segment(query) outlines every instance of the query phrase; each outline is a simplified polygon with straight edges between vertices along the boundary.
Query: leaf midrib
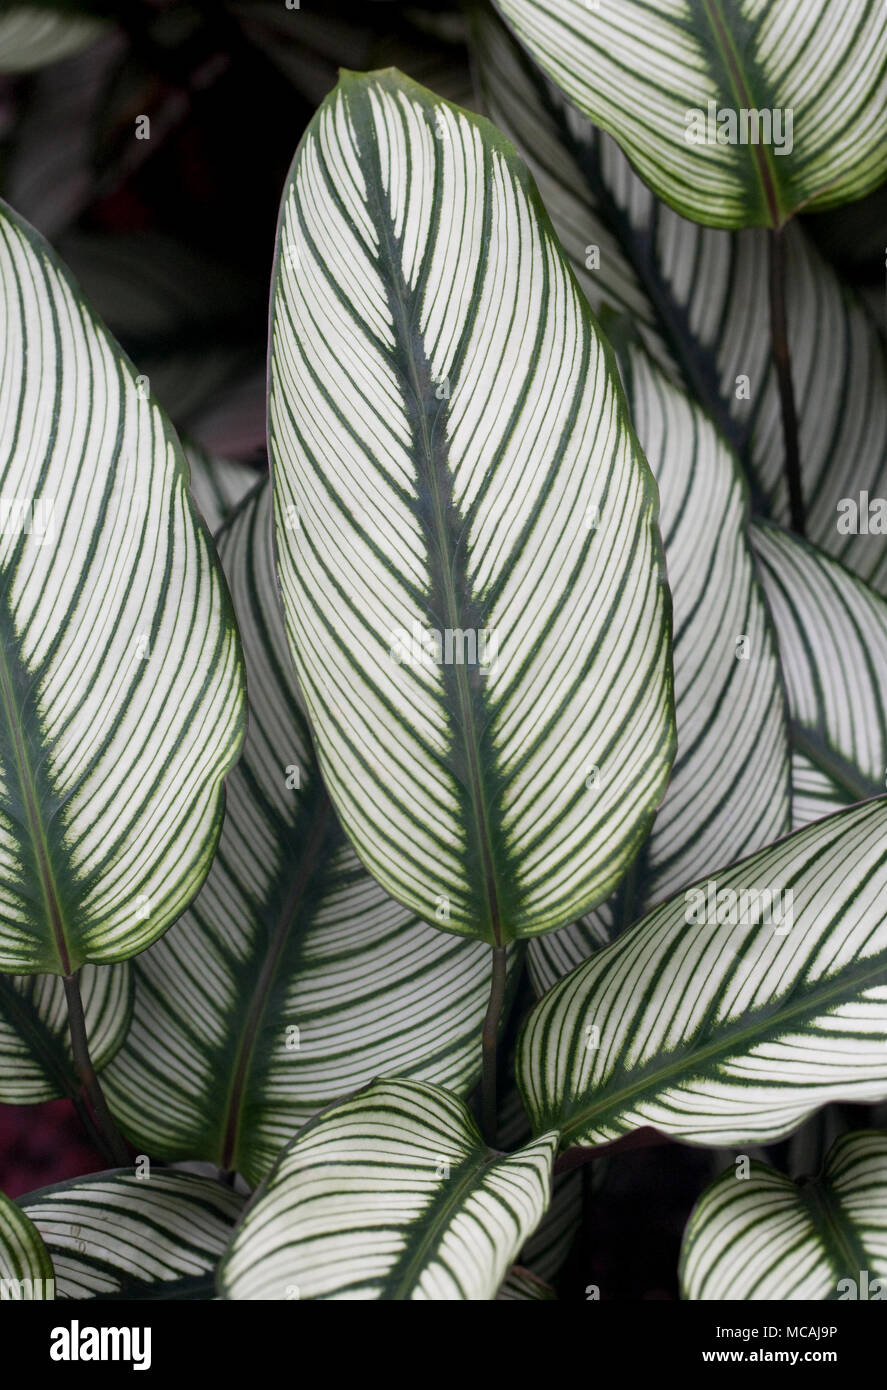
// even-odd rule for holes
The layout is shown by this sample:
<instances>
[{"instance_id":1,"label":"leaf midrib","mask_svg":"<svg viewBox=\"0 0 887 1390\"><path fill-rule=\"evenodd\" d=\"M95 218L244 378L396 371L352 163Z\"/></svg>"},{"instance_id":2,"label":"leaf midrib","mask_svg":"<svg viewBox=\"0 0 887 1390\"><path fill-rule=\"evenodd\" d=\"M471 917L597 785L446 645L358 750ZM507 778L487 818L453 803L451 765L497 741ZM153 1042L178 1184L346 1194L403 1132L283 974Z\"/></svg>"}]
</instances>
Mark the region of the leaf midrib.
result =
<instances>
[{"instance_id":1,"label":"leaf midrib","mask_svg":"<svg viewBox=\"0 0 887 1390\"><path fill-rule=\"evenodd\" d=\"M791 727L791 740L793 747L824 773L837 788L847 796L849 806L877 796L883 791L880 786L867 780L862 772L823 740L816 739L812 731L793 721Z\"/></svg>"},{"instance_id":2,"label":"leaf midrib","mask_svg":"<svg viewBox=\"0 0 887 1390\"><path fill-rule=\"evenodd\" d=\"M223 1139L220 1167L230 1169L238 1153L240 1124L247 1082L261 1024L271 991L298 908L317 865L318 855L330 827L332 808L328 797L324 792L316 809L314 823L302 852L297 872L289 894L282 908L266 951L238 1041L234 1071L222 1129Z\"/></svg>"},{"instance_id":3,"label":"leaf midrib","mask_svg":"<svg viewBox=\"0 0 887 1390\"><path fill-rule=\"evenodd\" d=\"M839 1198L826 1179L814 1178L798 1186L799 1196L810 1214L815 1228L820 1234L825 1255L837 1279L847 1276L855 1279L865 1267L867 1260L862 1244L853 1241L838 1219L839 1214L844 1215ZM836 1288L831 1297L836 1298ZM852 1227L848 1219L847 1224Z\"/></svg>"},{"instance_id":4,"label":"leaf midrib","mask_svg":"<svg viewBox=\"0 0 887 1390\"><path fill-rule=\"evenodd\" d=\"M427 398L420 379L419 367L412 349L405 281L402 272L402 258L391 229L391 211L382 206L378 191L383 185L377 145L374 147L377 166L376 178L367 181L368 197L375 195L377 215L373 221L385 248L384 257L380 257L380 268L388 267L391 271L385 278L389 287L389 300L396 322L396 341L407 364L420 424L425 479L431 492L434 539L440 555L449 559L451 555L443 513L443 505L424 403ZM479 762L477 733L466 666L456 661L454 669L460 709L460 723L463 734L462 742L468 770L468 788L481 860L494 946L501 947L505 944L502 923L501 898L491 844L490 815ZM443 592L445 626L451 631L462 630L462 614L453 583L451 564L442 564Z\"/></svg>"},{"instance_id":5,"label":"leaf midrib","mask_svg":"<svg viewBox=\"0 0 887 1390\"><path fill-rule=\"evenodd\" d=\"M463 1205L467 1195L481 1186L484 1173L498 1162L503 1156L490 1150L484 1158L476 1148L470 1155L463 1176L443 1189L444 1195L442 1200L432 1202L431 1217L424 1222L423 1233L413 1250L409 1252L404 1261L399 1261L400 1271L396 1273L397 1282L392 1286L384 1285L390 1289L386 1296L393 1301L405 1301L418 1283L421 1274L428 1264L428 1256L450 1224L453 1216Z\"/></svg>"},{"instance_id":6,"label":"leaf midrib","mask_svg":"<svg viewBox=\"0 0 887 1390\"><path fill-rule=\"evenodd\" d=\"M682 1077L687 1080L703 1077L703 1064L721 1056L725 1058L742 1055L742 1045L746 1043L761 1044L778 1029L781 1036L789 1023L798 1017L821 1012L824 1005L839 1000L845 1002L857 983L873 988L878 982L875 974L887 970L887 951L862 960L849 971L843 972L828 988L812 989L795 1004L776 1011L764 1030L753 1023L721 1036L703 1047L679 1057L655 1071L655 1061L648 1073L629 1085L610 1093L600 1103L591 1105L574 1116L568 1125L559 1124L556 1114L546 1109L548 1121L535 1131L540 1134L553 1127L561 1128L562 1147L578 1140L577 1136L593 1122L609 1115L619 1116L629 1101L647 1093L658 1094L669 1080Z\"/></svg>"},{"instance_id":7,"label":"leaf midrib","mask_svg":"<svg viewBox=\"0 0 887 1390\"><path fill-rule=\"evenodd\" d=\"M73 969L60 901L51 861L46 833L36 792L34 773L29 761L23 730L13 692L5 645L0 641L0 703L11 736L18 780L25 808L29 832L36 856L38 876L54 944L63 976L72 976Z\"/></svg>"},{"instance_id":8,"label":"leaf midrib","mask_svg":"<svg viewBox=\"0 0 887 1390\"><path fill-rule=\"evenodd\" d=\"M733 94L742 109L757 109L744 72L729 27L725 22L721 0L700 0L701 7L713 35L716 47L725 65L730 78ZM780 213L778 190L774 167L765 146L759 142L751 145L753 165L769 216L771 228L779 228L786 220Z\"/></svg>"}]
</instances>

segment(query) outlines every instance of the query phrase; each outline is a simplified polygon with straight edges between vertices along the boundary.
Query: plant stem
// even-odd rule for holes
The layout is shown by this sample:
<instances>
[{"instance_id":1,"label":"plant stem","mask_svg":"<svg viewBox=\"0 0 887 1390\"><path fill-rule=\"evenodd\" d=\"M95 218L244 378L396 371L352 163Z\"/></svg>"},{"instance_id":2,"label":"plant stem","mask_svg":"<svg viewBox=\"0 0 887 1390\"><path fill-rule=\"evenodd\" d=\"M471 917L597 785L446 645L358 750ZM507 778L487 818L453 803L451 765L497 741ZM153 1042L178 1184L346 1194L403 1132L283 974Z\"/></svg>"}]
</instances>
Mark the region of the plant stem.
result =
<instances>
[{"instance_id":1,"label":"plant stem","mask_svg":"<svg viewBox=\"0 0 887 1390\"><path fill-rule=\"evenodd\" d=\"M93 1147L100 1151L108 1164L113 1166L115 1159L104 1137L100 1132L90 1111L80 1094L71 1097L72 1104L83 1128Z\"/></svg>"},{"instance_id":2,"label":"plant stem","mask_svg":"<svg viewBox=\"0 0 887 1390\"><path fill-rule=\"evenodd\" d=\"M785 249L784 228L772 228L769 232L769 290L771 349L776 372L782 417L786 479L788 487L792 530L801 536L805 536L805 516L798 433L798 423L791 369L785 289Z\"/></svg>"},{"instance_id":3,"label":"plant stem","mask_svg":"<svg viewBox=\"0 0 887 1390\"><path fill-rule=\"evenodd\" d=\"M482 1124L484 1137L488 1145L495 1148L497 1129L497 1045L506 985L506 948L495 945L492 949L492 975L489 1002L482 1033Z\"/></svg>"},{"instance_id":4,"label":"plant stem","mask_svg":"<svg viewBox=\"0 0 887 1390\"><path fill-rule=\"evenodd\" d=\"M75 1065L86 1095L92 1108L99 1132L109 1152L118 1166L130 1167L130 1158L127 1147L110 1112L89 1054L85 1019L78 974L63 977L68 1010L71 1041Z\"/></svg>"}]
</instances>

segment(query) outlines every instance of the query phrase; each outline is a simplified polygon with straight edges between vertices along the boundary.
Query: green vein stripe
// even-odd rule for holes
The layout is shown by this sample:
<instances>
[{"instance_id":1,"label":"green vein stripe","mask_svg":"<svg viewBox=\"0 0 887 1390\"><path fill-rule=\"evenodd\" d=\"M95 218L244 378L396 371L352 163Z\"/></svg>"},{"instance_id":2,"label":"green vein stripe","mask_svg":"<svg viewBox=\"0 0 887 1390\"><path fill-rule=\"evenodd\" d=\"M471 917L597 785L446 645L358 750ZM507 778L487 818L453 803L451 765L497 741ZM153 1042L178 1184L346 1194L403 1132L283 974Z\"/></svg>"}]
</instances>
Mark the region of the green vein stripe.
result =
<instances>
[{"instance_id":1,"label":"green vein stripe","mask_svg":"<svg viewBox=\"0 0 887 1390\"><path fill-rule=\"evenodd\" d=\"M594 8L578 0L498 0L498 8L521 42L579 109L614 136L648 186L679 212L711 226L780 225L802 207L822 209L863 196L884 178L887 162L884 134L887 109L887 20L877 0L848 0L839 11L805 0L633 0ZM707 112L710 101L720 110L792 111L791 138L746 142L688 141L688 113Z\"/></svg>"},{"instance_id":2,"label":"green vein stripe","mask_svg":"<svg viewBox=\"0 0 887 1390\"><path fill-rule=\"evenodd\" d=\"M225 819L219 848L205 885L186 915L134 967L136 986L132 1023L125 1043L103 1078L123 1129L140 1149L169 1159L200 1158L240 1170L256 1185L293 1134L323 1107L381 1075L394 1074L432 1081L465 1095L476 1082L479 1036L489 988L487 953L481 944L444 935L389 898L364 869L334 822L319 845L315 836L329 805L317 772L293 674L272 563L270 488L263 482L240 506L218 538L242 636L249 688L249 729L242 759L228 780Z\"/></svg>"},{"instance_id":3,"label":"green vein stripe","mask_svg":"<svg viewBox=\"0 0 887 1390\"><path fill-rule=\"evenodd\" d=\"M289 634L325 780L355 850L388 892L430 923L496 943L558 926L614 886L641 841L671 756L667 615L659 571L652 493L602 344L558 252L538 197L513 153L490 127L393 73L347 75L316 116L300 147L283 197L271 317L269 437L273 468L278 568ZM501 655L487 673L461 661L398 660L398 650L416 631L493 636ZM591 766L606 770L598 795L588 796ZM590 526L585 514L595 506L604 522Z\"/></svg>"},{"instance_id":4,"label":"green vein stripe","mask_svg":"<svg viewBox=\"0 0 887 1390\"><path fill-rule=\"evenodd\" d=\"M114 1171L40 1190L20 1199L21 1206L44 1240L55 1269L57 1298L82 1299L120 1296L133 1298L194 1296L193 1284L207 1284L226 1246L244 1199L223 1185L189 1173L149 1167L141 1178L131 1171Z\"/></svg>"},{"instance_id":5,"label":"green vein stripe","mask_svg":"<svg viewBox=\"0 0 887 1390\"><path fill-rule=\"evenodd\" d=\"M444 1091L413 1081L378 1082L314 1120L283 1152L243 1221L219 1271L219 1287L225 1297L236 1299L367 1299L447 1301L493 1299L515 1255L540 1220L548 1200L555 1135L549 1134L507 1157L486 1148L465 1106Z\"/></svg>"},{"instance_id":6,"label":"green vein stripe","mask_svg":"<svg viewBox=\"0 0 887 1390\"><path fill-rule=\"evenodd\" d=\"M753 1161L742 1179L732 1167L703 1192L689 1219L682 1246L681 1275L683 1297L696 1300L785 1300L883 1297L887 1286L887 1139L884 1132L867 1132L844 1135L832 1146L821 1175L796 1182L764 1164Z\"/></svg>"},{"instance_id":7,"label":"green vein stripe","mask_svg":"<svg viewBox=\"0 0 887 1390\"><path fill-rule=\"evenodd\" d=\"M86 962L113 962L143 949L179 915L204 878L220 829L222 780L237 755L242 734L242 674L230 602L208 538L187 503L185 463L173 432L155 404L141 396L132 367L88 309L67 273L44 242L6 207L0 208L0 298L6 308L0 344L0 495L6 509L0 542L0 615L4 652L0 682L0 968L15 973L68 973ZM16 504L25 524L5 515Z\"/></svg>"},{"instance_id":8,"label":"green vein stripe","mask_svg":"<svg viewBox=\"0 0 887 1390\"><path fill-rule=\"evenodd\" d=\"M729 920L729 898L721 900L724 918L711 920L707 903L680 893L560 982L530 1016L519 1047L519 1082L537 1130L557 1125L565 1143L599 1144L646 1123L690 1142L730 1145L781 1138L814 1109L832 1099L879 1100L887 1093L884 1051L887 1026L887 854L884 836L887 800L877 798L812 825L711 878L717 891L791 891L791 921Z\"/></svg>"}]
</instances>

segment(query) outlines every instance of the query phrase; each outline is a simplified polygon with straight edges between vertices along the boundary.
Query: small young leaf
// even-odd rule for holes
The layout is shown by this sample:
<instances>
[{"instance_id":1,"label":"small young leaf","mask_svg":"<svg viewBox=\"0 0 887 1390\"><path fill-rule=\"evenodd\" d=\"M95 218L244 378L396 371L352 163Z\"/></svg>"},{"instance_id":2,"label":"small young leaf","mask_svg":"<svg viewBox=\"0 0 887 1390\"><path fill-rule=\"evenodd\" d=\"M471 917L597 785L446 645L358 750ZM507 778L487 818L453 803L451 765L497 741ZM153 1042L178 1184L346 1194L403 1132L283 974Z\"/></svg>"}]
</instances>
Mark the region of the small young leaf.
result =
<instances>
[{"instance_id":1,"label":"small young leaf","mask_svg":"<svg viewBox=\"0 0 887 1390\"><path fill-rule=\"evenodd\" d=\"M863 1132L841 1136L830 1150L821 1176L796 1183L767 1164L741 1156L704 1192L694 1208L685 1231L681 1257L682 1297L693 1300L768 1300L887 1299L887 1133Z\"/></svg>"}]
</instances>

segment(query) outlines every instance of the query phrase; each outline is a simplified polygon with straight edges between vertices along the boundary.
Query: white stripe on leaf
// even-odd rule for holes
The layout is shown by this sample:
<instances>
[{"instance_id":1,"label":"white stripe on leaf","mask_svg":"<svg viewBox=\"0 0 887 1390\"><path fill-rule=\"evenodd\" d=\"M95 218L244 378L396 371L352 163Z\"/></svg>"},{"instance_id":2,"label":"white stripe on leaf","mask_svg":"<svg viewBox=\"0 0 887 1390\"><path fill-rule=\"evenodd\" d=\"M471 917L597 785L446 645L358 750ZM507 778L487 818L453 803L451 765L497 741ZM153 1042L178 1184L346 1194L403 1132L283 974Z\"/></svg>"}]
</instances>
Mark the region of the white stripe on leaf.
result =
<instances>
[{"instance_id":1,"label":"white stripe on leaf","mask_svg":"<svg viewBox=\"0 0 887 1390\"><path fill-rule=\"evenodd\" d=\"M681 1279L683 1297L692 1300L884 1300L887 1296L887 1133L859 1132L841 1136L831 1148L821 1174L795 1182L773 1168L741 1155L702 1195L691 1213L682 1244Z\"/></svg>"},{"instance_id":2,"label":"white stripe on leaf","mask_svg":"<svg viewBox=\"0 0 887 1390\"><path fill-rule=\"evenodd\" d=\"M498 1154L486 1147L465 1105L440 1089L411 1082L378 1082L318 1117L285 1149L244 1218L219 1271L219 1289L229 1299L360 1299L456 1301L494 1299L518 1250L538 1224L548 1203L556 1134L545 1135L512 1155Z\"/></svg>"},{"instance_id":3,"label":"white stripe on leaf","mask_svg":"<svg viewBox=\"0 0 887 1390\"><path fill-rule=\"evenodd\" d=\"M489 954L481 943L441 934L388 897L360 863L332 816L311 749L279 607L272 557L270 488L263 484L243 503L219 536L219 551L231 587L247 665L250 725L241 760L228 779L223 835L207 881L189 911L133 967L136 1000L128 1040L102 1078L119 1121L137 1148L167 1159L200 1158L240 1172L255 1186L286 1142L321 1108L376 1078L391 1074L431 1081L463 1095L475 1084L480 1058L478 1041L489 994ZM315 830L327 819L320 841Z\"/></svg>"},{"instance_id":4,"label":"white stripe on leaf","mask_svg":"<svg viewBox=\"0 0 887 1390\"><path fill-rule=\"evenodd\" d=\"M878 186L887 172L887 16L878 0L846 0L839 10L810 0L737 0L728 7L710 0L624 0L592 6L584 0L496 0L499 9L526 48L579 109L614 136L650 188L683 215L713 226L781 225L798 210L822 209L856 199Z\"/></svg>"},{"instance_id":5,"label":"white stripe on leaf","mask_svg":"<svg viewBox=\"0 0 887 1390\"><path fill-rule=\"evenodd\" d=\"M282 203L271 321L269 443L273 467L279 572L289 632L327 786L356 851L388 891L432 924L497 943L559 926L610 892L631 860L664 787L672 751L667 607L660 576L654 493L602 341L563 261L527 172L492 127L392 72L345 78L319 110L302 141ZM447 637L495 635L495 660L424 659L398 644L414 633Z\"/></svg>"},{"instance_id":6,"label":"white stripe on leaf","mask_svg":"<svg viewBox=\"0 0 887 1390\"><path fill-rule=\"evenodd\" d=\"M887 797L871 800L799 831L669 900L555 986L529 1017L518 1048L518 1080L536 1131L558 1127L564 1143L598 1145L646 1124L691 1143L730 1146L773 1141L786 1135L814 1110L832 1100L871 1102L887 1098Z\"/></svg>"},{"instance_id":7,"label":"white stripe on leaf","mask_svg":"<svg viewBox=\"0 0 887 1390\"><path fill-rule=\"evenodd\" d=\"M115 962L145 948L182 912L208 870L221 819L222 781L237 755L244 727L241 657L227 593L208 536L189 505L184 459L172 429L46 243L5 206L0 209L0 293L5 309L0 348L0 624L0 968L10 973L69 973L85 962Z\"/></svg>"}]
</instances>

